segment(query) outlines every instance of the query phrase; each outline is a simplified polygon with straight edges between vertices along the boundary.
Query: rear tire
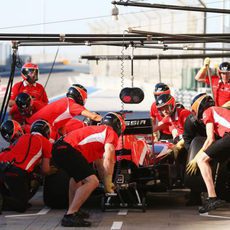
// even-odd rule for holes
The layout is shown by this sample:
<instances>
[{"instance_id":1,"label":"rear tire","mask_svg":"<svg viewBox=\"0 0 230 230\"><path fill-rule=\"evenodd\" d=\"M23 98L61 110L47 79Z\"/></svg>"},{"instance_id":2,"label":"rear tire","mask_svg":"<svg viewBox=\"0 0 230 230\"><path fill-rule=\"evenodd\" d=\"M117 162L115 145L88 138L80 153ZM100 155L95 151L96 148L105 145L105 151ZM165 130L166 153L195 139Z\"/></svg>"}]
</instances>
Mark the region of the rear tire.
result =
<instances>
[{"instance_id":1,"label":"rear tire","mask_svg":"<svg viewBox=\"0 0 230 230\"><path fill-rule=\"evenodd\" d=\"M102 212L105 212L106 210L105 204L106 198L104 194L101 199L101 208Z\"/></svg>"},{"instance_id":2,"label":"rear tire","mask_svg":"<svg viewBox=\"0 0 230 230\"><path fill-rule=\"evenodd\" d=\"M44 182L43 195L44 193L43 197L45 205L46 205L52 208L59 209L67 208L68 206L68 195L69 181L69 177L65 172L60 170L56 173L51 175L46 176Z\"/></svg>"},{"instance_id":3,"label":"rear tire","mask_svg":"<svg viewBox=\"0 0 230 230\"><path fill-rule=\"evenodd\" d=\"M147 197L143 196L142 201L142 212L146 212L146 198Z\"/></svg>"},{"instance_id":4,"label":"rear tire","mask_svg":"<svg viewBox=\"0 0 230 230\"><path fill-rule=\"evenodd\" d=\"M222 199L228 201L226 202L230 202L230 160L226 161L228 162L224 162L221 166L220 164L220 169L218 175L216 185L216 192L218 197Z\"/></svg>"}]
</instances>

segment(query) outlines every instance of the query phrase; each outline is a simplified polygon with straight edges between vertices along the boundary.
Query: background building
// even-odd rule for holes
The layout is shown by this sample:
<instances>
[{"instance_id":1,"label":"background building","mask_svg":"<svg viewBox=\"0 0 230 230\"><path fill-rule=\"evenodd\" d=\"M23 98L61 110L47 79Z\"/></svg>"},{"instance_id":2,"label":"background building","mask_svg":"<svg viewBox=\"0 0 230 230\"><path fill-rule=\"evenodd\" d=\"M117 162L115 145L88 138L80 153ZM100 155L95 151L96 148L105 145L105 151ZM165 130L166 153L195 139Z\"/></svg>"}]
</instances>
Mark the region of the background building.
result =
<instances>
[{"instance_id":1,"label":"background building","mask_svg":"<svg viewBox=\"0 0 230 230\"><path fill-rule=\"evenodd\" d=\"M127 34L126 30L130 27L137 30L176 34L177 33L229 33L230 16L228 15L208 13L187 11L182 11L148 8L142 8L146 11L122 15L118 15L118 20L108 20L102 19L90 24L91 32L94 33L123 33ZM175 89L192 90L197 89L197 83L194 79L194 76L197 71L202 65L203 59L187 59L185 60L179 59L173 60L134 60L134 78L144 82L154 84L160 81L168 84ZM131 70L130 61L124 61L124 68L122 69L121 61L101 61L97 62L91 61L90 64L92 72L96 76L119 76L123 75L127 78L130 78ZM132 48L123 49L119 47L103 46L92 46L90 55L115 55L130 54ZM210 1L172 1L168 4L186 5L202 7L201 2L205 4L206 7L215 8L229 8L230 2L229 0L217 1L216 2ZM168 50L164 51L162 45L162 49L152 49L134 48L134 55L153 54L189 54L202 53L205 51ZM185 42L184 46L195 47L227 47L227 45L211 43L204 45L200 43L186 44ZM218 58L212 60L212 66L221 62L222 60ZM119 8L124 6L118 6ZM176 46L182 46L181 44Z\"/></svg>"}]
</instances>

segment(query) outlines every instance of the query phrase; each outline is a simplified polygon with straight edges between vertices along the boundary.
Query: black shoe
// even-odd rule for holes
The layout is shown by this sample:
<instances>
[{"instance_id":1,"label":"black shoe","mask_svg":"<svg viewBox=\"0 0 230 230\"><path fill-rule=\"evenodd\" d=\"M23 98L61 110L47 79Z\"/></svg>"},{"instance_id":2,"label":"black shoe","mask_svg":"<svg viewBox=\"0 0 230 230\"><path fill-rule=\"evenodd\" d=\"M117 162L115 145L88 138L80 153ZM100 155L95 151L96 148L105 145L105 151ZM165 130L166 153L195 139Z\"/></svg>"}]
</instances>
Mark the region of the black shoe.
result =
<instances>
[{"instance_id":1,"label":"black shoe","mask_svg":"<svg viewBox=\"0 0 230 230\"><path fill-rule=\"evenodd\" d=\"M199 213L205 213L209 211L214 210L217 208L222 207L226 202L223 200L218 199L220 198L208 198L204 204L199 210Z\"/></svg>"},{"instance_id":2,"label":"black shoe","mask_svg":"<svg viewBox=\"0 0 230 230\"><path fill-rule=\"evenodd\" d=\"M91 226L91 222L87 221L86 221L78 215L75 212L74 214L64 215L63 219L62 217L61 225L65 227L89 227Z\"/></svg>"},{"instance_id":3,"label":"black shoe","mask_svg":"<svg viewBox=\"0 0 230 230\"><path fill-rule=\"evenodd\" d=\"M89 213L86 212L81 209L75 214L84 219L88 219L90 217Z\"/></svg>"}]
</instances>

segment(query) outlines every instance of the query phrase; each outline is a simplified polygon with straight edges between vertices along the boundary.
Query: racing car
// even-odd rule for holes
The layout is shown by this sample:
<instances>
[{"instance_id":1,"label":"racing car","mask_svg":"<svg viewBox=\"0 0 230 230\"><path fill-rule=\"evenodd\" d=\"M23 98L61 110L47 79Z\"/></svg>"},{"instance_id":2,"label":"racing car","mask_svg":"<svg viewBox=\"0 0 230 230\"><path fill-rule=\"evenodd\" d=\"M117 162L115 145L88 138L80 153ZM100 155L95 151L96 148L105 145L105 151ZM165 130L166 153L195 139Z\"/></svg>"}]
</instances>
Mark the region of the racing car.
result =
<instances>
[{"instance_id":1,"label":"racing car","mask_svg":"<svg viewBox=\"0 0 230 230\"><path fill-rule=\"evenodd\" d=\"M173 156L170 154L173 147L172 143L164 141L154 142L154 139L152 129L152 122L150 118L144 118L142 119L125 119L126 125L126 130L120 138L116 151L116 162L113 180L116 188L115 190L115 194L105 194L102 198L101 206L103 211L111 208L120 207L132 207L141 209L144 213L146 209L146 192L151 191L166 191L173 187L177 178L176 167Z\"/></svg>"}]
</instances>

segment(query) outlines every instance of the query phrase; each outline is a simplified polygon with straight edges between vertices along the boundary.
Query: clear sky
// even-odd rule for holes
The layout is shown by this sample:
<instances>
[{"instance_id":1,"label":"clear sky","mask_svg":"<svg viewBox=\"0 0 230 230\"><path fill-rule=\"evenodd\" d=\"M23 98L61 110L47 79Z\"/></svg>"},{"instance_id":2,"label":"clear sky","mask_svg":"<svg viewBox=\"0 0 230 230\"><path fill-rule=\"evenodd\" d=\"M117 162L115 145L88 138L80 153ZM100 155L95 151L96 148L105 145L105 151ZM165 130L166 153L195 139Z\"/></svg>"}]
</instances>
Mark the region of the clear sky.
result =
<instances>
[{"instance_id":1,"label":"clear sky","mask_svg":"<svg viewBox=\"0 0 230 230\"><path fill-rule=\"evenodd\" d=\"M86 31L86 27L81 26L82 22L90 21L83 18L110 15L112 5L109 0L41 0L8 0L1 4L0 27L0 32L45 32L49 31L51 33L81 33L81 31ZM72 20L72 21L61 22L49 24L51 22L64 21L67 20ZM35 24L41 24L44 23L48 23L43 26ZM31 26L22 26L24 25L33 25Z\"/></svg>"},{"instance_id":2,"label":"clear sky","mask_svg":"<svg viewBox=\"0 0 230 230\"><path fill-rule=\"evenodd\" d=\"M110 16L113 5L111 4L112 0L40 0L1 0L0 29L0 33L7 32L17 32L24 33L29 32L66 33L81 33L88 32L87 22L92 22L94 17ZM197 0L159 0L140 0L138 1L153 3L187 5L194 5L199 6L199 1ZM148 10L151 8L130 7L118 6L120 13L135 12ZM203 0L203 2L210 3L207 7L216 7L217 3L224 2L221 0ZM48 23L43 26L38 24L42 24L44 23ZM61 23L60 21L66 21ZM52 22L58 22L56 23L50 23ZM93 19L86 19L91 18Z\"/></svg>"},{"instance_id":3,"label":"clear sky","mask_svg":"<svg viewBox=\"0 0 230 230\"><path fill-rule=\"evenodd\" d=\"M111 12L113 5L111 4L111 0L42 0L1 0L0 27L0 33L77 33L90 33L88 24L93 22L99 18L103 18L105 20L111 17ZM194 5L199 6L199 0L179 0L175 1L171 0L158 1L148 0L144 2L168 4L177 4ZM149 8L130 7L118 6L120 14L149 10ZM211 4L207 7L217 7L214 3L223 1L219 0L207 0L203 2L210 2ZM34 52L37 48L32 48Z\"/></svg>"},{"instance_id":4,"label":"clear sky","mask_svg":"<svg viewBox=\"0 0 230 230\"><path fill-rule=\"evenodd\" d=\"M88 24L99 18L111 18L111 12L113 5L111 4L111 0L44 0L10 0L4 1L2 0L0 18L0 33L77 33L90 33ZM120 12L136 12L142 10L138 8L126 7L120 7ZM31 52L35 52L39 48L34 47ZM24 52L30 52L28 48L23 48ZM71 50L78 50L79 48L72 47ZM53 51L53 48L48 49ZM65 50L67 48L61 48Z\"/></svg>"}]
</instances>

